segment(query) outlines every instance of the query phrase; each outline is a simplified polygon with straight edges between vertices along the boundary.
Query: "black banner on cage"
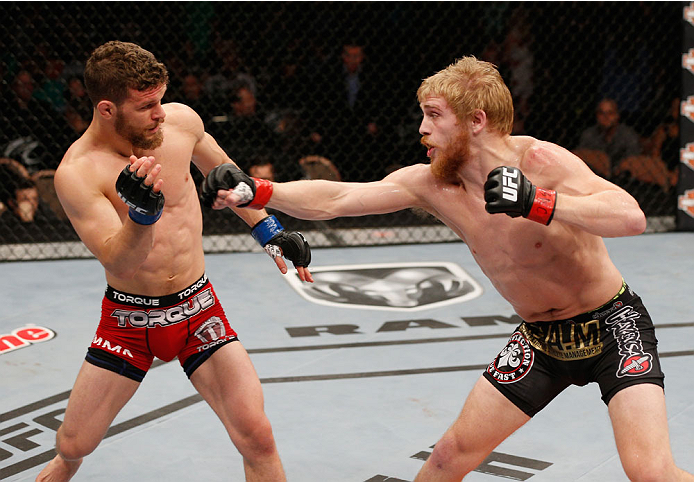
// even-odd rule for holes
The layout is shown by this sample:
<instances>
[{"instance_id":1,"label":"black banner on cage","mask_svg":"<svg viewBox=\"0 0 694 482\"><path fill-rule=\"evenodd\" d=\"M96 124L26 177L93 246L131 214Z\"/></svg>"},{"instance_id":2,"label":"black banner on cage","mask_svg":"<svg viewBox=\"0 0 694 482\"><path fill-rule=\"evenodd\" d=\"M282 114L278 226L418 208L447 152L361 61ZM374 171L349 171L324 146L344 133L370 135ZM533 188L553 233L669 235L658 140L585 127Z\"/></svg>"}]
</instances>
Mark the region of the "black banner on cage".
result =
<instances>
[{"instance_id":1,"label":"black banner on cage","mask_svg":"<svg viewBox=\"0 0 694 482\"><path fill-rule=\"evenodd\" d=\"M680 165L677 189L677 205L676 225L678 230L694 230L694 1L683 6L683 42L680 128Z\"/></svg>"}]
</instances>

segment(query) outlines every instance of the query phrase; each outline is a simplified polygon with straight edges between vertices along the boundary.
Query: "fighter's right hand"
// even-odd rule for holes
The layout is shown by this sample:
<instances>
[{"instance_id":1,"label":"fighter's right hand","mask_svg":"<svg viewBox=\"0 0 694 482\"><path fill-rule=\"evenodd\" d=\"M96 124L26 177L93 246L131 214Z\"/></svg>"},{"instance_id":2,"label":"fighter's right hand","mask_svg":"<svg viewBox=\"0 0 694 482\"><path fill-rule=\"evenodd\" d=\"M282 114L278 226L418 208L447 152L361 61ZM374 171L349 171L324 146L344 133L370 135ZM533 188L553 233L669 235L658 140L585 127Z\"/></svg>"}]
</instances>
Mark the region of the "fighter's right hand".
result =
<instances>
[{"instance_id":1,"label":"fighter's right hand","mask_svg":"<svg viewBox=\"0 0 694 482\"><path fill-rule=\"evenodd\" d=\"M273 188L271 182L263 179L253 178L250 177L233 164L223 163L210 171L202 185L202 191L200 195L200 199L202 204L208 207L212 207L218 194L218 190L228 190L233 189L233 194L240 199L235 205L239 207L248 207L254 209L263 209L271 197Z\"/></svg>"},{"instance_id":2,"label":"fighter's right hand","mask_svg":"<svg viewBox=\"0 0 694 482\"><path fill-rule=\"evenodd\" d=\"M118 195L129 207L129 217L138 224L147 225L155 223L161 216L165 201L164 196L161 192L162 180L154 181L161 170L160 164L154 165L154 157L138 158L131 156L130 164L126 165L116 181L116 190Z\"/></svg>"},{"instance_id":3,"label":"fighter's right hand","mask_svg":"<svg viewBox=\"0 0 694 482\"><path fill-rule=\"evenodd\" d=\"M535 186L526 178L519 168L507 166L500 166L491 171L484 186L485 193L484 198L486 202L485 209L489 214L504 213L513 218L520 216L547 225L551 222L555 210L557 193L553 190L543 189Z\"/></svg>"}]
</instances>

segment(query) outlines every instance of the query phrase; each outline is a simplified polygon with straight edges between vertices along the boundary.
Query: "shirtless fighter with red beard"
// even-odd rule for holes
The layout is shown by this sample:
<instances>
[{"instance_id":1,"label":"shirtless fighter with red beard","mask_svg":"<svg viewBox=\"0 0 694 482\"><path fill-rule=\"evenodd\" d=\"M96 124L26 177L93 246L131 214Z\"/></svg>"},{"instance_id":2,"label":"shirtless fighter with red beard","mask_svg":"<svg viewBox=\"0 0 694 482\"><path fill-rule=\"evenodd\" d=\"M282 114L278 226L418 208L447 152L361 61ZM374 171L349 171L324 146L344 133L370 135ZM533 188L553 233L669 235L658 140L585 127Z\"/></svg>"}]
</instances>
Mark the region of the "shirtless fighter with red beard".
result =
<instances>
[{"instance_id":1,"label":"shirtless fighter with red beard","mask_svg":"<svg viewBox=\"0 0 694 482\"><path fill-rule=\"evenodd\" d=\"M646 229L646 217L633 197L617 186L595 175L580 159L562 147L527 136L512 136L513 106L511 95L494 65L467 56L423 81L417 92L423 117L419 131L432 165L419 164L401 169L374 183L345 183L314 180L264 185L231 168L223 187L236 187L207 193L218 209L269 198L267 206L299 218L316 220L387 213L409 208L421 208L440 219L463 240L487 277L523 320L472 389L458 418L439 440L415 482L459 481L477 466L497 446L571 384L598 383L609 412L622 465L630 480L694 481L694 477L675 466L670 447L663 384L652 320L642 303L610 259L602 237L636 236ZM569 333L575 336L570 345L552 343L551 334Z\"/></svg>"}]
</instances>

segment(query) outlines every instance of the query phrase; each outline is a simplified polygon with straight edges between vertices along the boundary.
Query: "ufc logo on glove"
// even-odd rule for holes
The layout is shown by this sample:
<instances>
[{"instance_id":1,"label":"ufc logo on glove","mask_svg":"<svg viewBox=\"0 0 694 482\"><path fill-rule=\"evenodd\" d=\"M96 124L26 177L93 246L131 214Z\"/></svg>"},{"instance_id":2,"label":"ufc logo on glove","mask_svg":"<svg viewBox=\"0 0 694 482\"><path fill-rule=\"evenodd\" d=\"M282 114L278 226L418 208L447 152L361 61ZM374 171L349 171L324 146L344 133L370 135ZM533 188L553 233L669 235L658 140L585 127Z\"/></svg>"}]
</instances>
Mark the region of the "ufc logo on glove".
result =
<instances>
[{"instance_id":1,"label":"ufc logo on glove","mask_svg":"<svg viewBox=\"0 0 694 482\"><path fill-rule=\"evenodd\" d=\"M518 182L517 182L519 171L517 170L510 170L504 166L503 169L502 180L503 184L502 197L507 200L515 203L518 199Z\"/></svg>"},{"instance_id":2,"label":"ufc logo on glove","mask_svg":"<svg viewBox=\"0 0 694 482\"><path fill-rule=\"evenodd\" d=\"M556 204L556 191L540 188L533 185L517 167L501 166L491 171L484 186L485 193L484 198L486 202L485 209L489 214L504 213L511 217L521 217L547 225L551 222Z\"/></svg>"}]
</instances>

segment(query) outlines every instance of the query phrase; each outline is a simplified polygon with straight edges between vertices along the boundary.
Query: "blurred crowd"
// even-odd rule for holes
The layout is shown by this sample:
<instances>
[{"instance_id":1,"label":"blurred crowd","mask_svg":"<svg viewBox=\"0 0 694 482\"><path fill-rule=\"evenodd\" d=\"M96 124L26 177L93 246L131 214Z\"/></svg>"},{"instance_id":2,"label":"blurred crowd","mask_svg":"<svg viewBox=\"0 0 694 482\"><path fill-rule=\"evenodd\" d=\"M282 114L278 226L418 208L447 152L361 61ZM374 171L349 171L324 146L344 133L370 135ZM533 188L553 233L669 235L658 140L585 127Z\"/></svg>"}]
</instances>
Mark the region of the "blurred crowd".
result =
<instances>
[{"instance_id":1,"label":"blurred crowd","mask_svg":"<svg viewBox=\"0 0 694 482\"><path fill-rule=\"evenodd\" d=\"M347 32L340 36L288 36L277 48L269 40L265 49L235 40L234 30L218 18L211 3L179 4L188 14L184 23L191 30L170 49L152 43L136 24L125 24L131 40L154 52L169 68L171 82L164 101L185 103L196 110L215 139L240 166L253 175L279 181L321 177L349 181L377 180L400 166L425 161L417 132L420 116L413 92L421 79L434 71L408 72L400 60L411 55L405 52L391 63L382 49L389 39ZM503 6L503 20L485 22L486 40L470 46L456 46L457 55L473 54L498 66L514 97L516 118L513 132L550 139L575 152L597 173L625 187L640 183L635 193L656 191L670 196L676 183L679 157L679 92L656 92L667 65L653 62L653 46L638 49L640 57L627 63L619 57L620 49L634 37L606 32L605 57L594 73L575 72L592 89L574 109L572 122L583 126L581 130L557 139L545 125L558 92L547 93L548 75L562 75L546 68L547 56L530 10L522 2L515 7ZM92 48L105 39L90 38L76 17L59 31L61 49L48 40L25 43L19 35L0 59L0 169L0 243L42 239L40 234L11 227L43 222L58 224L67 222L52 189L52 174L69 145L87 129L93 112L82 78L84 63ZM278 4L267 32L256 32L261 39L282 26L283 7ZM419 57L412 65L430 65ZM648 76L637 69L649 66ZM639 9L654 8L640 3ZM388 21L403 22L394 16Z\"/></svg>"}]
</instances>

